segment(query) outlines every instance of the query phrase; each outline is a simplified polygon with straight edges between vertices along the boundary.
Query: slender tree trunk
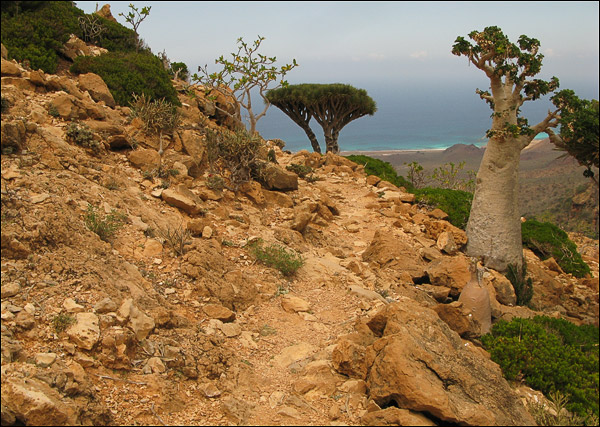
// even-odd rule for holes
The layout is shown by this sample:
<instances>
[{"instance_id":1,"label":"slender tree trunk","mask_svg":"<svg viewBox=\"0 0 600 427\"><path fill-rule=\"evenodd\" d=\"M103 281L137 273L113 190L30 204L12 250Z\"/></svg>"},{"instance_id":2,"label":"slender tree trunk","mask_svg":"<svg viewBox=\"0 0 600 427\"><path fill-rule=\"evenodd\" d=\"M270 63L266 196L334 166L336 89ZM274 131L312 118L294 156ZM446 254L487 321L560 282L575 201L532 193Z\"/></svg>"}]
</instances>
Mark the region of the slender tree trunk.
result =
<instances>
[{"instance_id":1,"label":"slender tree trunk","mask_svg":"<svg viewBox=\"0 0 600 427\"><path fill-rule=\"evenodd\" d=\"M518 199L519 184L518 179L519 160L523 142L518 138L507 138L503 140L495 138L490 139L483 157L477 176L477 184L466 230L468 235L467 256L482 256L486 266L501 271L506 271L509 265L513 265L521 272L522 264L522 249L521 226Z\"/></svg>"},{"instance_id":2,"label":"slender tree trunk","mask_svg":"<svg viewBox=\"0 0 600 427\"><path fill-rule=\"evenodd\" d=\"M331 152L334 154L339 154L339 147L337 139L338 139L339 131L337 131L332 128L327 127L326 129L324 126L324 134L326 146L326 152Z\"/></svg>"},{"instance_id":3,"label":"slender tree trunk","mask_svg":"<svg viewBox=\"0 0 600 427\"><path fill-rule=\"evenodd\" d=\"M305 132L311 143L314 152L316 152L320 154L322 153L321 148L317 139L316 136L312 130L309 125L303 123L295 122L298 123Z\"/></svg>"}]
</instances>

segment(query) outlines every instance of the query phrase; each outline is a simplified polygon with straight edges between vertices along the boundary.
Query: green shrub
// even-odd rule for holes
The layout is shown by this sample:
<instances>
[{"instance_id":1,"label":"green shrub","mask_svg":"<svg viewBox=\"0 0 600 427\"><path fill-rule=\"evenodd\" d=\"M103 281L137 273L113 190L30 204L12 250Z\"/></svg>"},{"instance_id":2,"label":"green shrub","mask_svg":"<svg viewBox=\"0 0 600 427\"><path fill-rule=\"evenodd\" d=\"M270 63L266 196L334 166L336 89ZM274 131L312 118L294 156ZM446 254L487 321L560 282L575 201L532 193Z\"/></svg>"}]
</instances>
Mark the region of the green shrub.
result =
<instances>
[{"instance_id":1,"label":"green shrub","mask_svg":"<svg viewBox=\"0 0 600 427\"><path fill-rule=\"evenodd\" d=\"M398 175L393 166L388 162L362 155L351 155L345 157L360 165L364 166L365 173L368 175L374 175L399 187L403 187L410 191L413 189L413 185L403 177Z\"/></svg>"},{"instance_id":2,"label":"green shrub","mask_svg":"<svg viewBox=\"0 0 600 427\"><path fill-rule=\"evenodd\" d=\"M554 319L543 316L537 316L532 319L515 318L511 322L499 321L494 325L490 334L484 335L481 339L484 346L491 354L492 359L501 366L504 376L509 380L522 380L531 387L541 391L547 395L557 391L565 395L569 401L566 408L582 416L591 413L598 417L599 369L598 345L599 339L598 328L591 326L576 326L562 319Z\"/></svg>"},{"instance_id":3,"label":"green shrub","mask_svg":"<svg viewBox=\"0 0 600 427\"><path fill-rule=\"evenodd\" d=\"M155 56L147 52L134 53L111 52L95 57L77 57L69 71L78 74L82 74L91 72L97 74L103 78L118 105L127 106L135 101L134 95L144 95L151 100L163 99L170 104L179 106L181 105L170 78L161 61Z\"/></svg>"},{"instance_id":4,"label":"green shrub","mask_svg":"<svg viewBox=\"0 0 600 427\"><path fill-rule=\"evenodd\" d=\"M417 202L422 203L432 208L438 208L448 214L448 221L457 227L464 229L468 221L473 197L471 193L465 191L448 189L435 188L425 187L427 188L416 189L412 191L415 194Z\"/></svg>"},{"instance_id":5,"label":"green shrub","mask_svg":"<svg viewBox=\"0 0 600 427\"><path fill-rule=\"evenodd\" d=\"M87 228L95 233L104 241L109 241L123 224L125 219L125 215L114 210L103 216L98 213L96 208L89 203L88 206L84 221Z\"/></svg>"},{"instance_id":6,"label":"green shrub","mask_svg":"<svg viewBox=\"0 0 600 427\"><path fill-rule=\"evenodd\" d=\"M260 239L250 245L250 251L257 260L280 271L285 276L292 276L297 270L303 266L304 262L301 256L293 251L288 250L284 247L277 244L272 244L268 246L263 246L263 241Z\"/></svg>"},{"instance_id":7,"label":"green shrub","mask_svg":"<svg viewBox=\"0 0 600 427\"><path fill-rule=\"evenodd\" d=\"M575 244L570 240L565 232L553 224L545 222L543 223L533 220L528 220L522 224L522 238L524 246L530 249L543 260L553 257L565 272L579 278L584 277L590 273L590 268L582 259L578 252Z\"/></svg>"},{"instance_id":8,"label":"green shrub","mask_svg":"<svg viewBox=\"0 0 600 427\"><path fill-rule=\"evenodd\" d=\"M72 33L81 36L81 32L77 18L84 15L83 11L73 6L71 2L53 1L51 2L13 2L2 2L1 39L8 52L8 56L20 62L29 61L31 68L35 70L40 69L47 73L55 73L58 63L60 51Z\"/></svg>"},{"instance_id":9,"label":"green shrub","mask_svg":"<svg viewBox=\"0 0 600 427\"><path fill-rule=\"evenodd\" d=\"M98 152L100 148L99 142L94 139L94 134L88 126L84 124L81 125L77 123L70 123L66 130L66 135L68 140L81 146L87 148L91 148L94 152Z\"/></svg>"}]
</instances>

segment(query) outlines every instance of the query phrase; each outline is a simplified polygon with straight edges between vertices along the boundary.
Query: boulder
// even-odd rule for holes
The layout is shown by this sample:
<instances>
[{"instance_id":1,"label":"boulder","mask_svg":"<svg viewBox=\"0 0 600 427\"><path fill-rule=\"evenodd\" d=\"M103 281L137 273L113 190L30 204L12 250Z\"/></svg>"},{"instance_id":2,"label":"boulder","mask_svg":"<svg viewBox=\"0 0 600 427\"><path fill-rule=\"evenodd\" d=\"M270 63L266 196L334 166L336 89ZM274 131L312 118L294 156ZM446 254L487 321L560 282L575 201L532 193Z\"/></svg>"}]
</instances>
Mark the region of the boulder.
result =
<instances>
[{"instance_id":1,"label":"boulder","mask_svg":"<svg viewBox=\"0 0 600 427\"><path fill-rule=\"evenodd\" d=\"M466 343L433 311L408 298L402 297L399 302L384 306L367 323L374 335L381 337L365 349L366 379L370 398L382 408L395 407L417 412L431 420L444 424L479 425L535 425L534 421L522 402L504 378L499 367L470 343Z\"/></svg>"},{"instance_id":2,"label":"boulder","mask_svg":"<svg viewBox=\"0 0 600 427\"><path fill-rule=\"evenodd\" d=\"M298 190L298 176L294 173L283 168L273 163L265 163L264 167L261 172L261 183L269 190L287 191L292 190Z\"/></svg>"},{"instance_id":3,"label":"boulder","mask_svg":"<svg viewBox=\"0 0 600 427\"><path fill-rule=\"evenodd\" d=\"M157 168L160 161L160 156L156 150L150 149L140 149L132 151L128 154L128 158L132 165L144 171L150 171Z\"/></svg>"},{"instance_id":4,"label":"boulder","mask_svg":"<svg viewBox=\"0 0 600 427\"><path fill-rule=\"evenodd\" d=\"M14 62L6 60L7 59L1 59L1 75L4 76L16 77L20 77L22 73L21 72L20 68Z\"/></svg>"},{"instance_id":5,"label":"boulder","mask_svg":"<svg viewBox=\"0 0 600 427\"><path fill-rule=\"evenodd\" d=\"M66 332L69 337L77 346L86 350L91 350L98 341L100 337L99 319L95 314L84 312L76 314L76 323L69 327Z\"/></svg>"},{"instance_id":6,"label":"boulder","mask_svg":"<svg viewBox=\"0 0 600 427\"><path fill-rule=\"evenodd\" d=\"M203 204L201 199L183 184L181 184L172 189L170 188L163 190L161 196L164 201L172 206L178 208L191 215L196 215L202 210Z\"/></svg>"},{"instance_id":7,"label":"boulder","mask_svg":"<svg viewBox=\"0 0 600 427\"><path fill-rule=\"evenodd\" d=\"M114 108L116 105L115 101L108 87L104 81L99 75L93 73L79 74L79 88L83 91L87 91L95 102L104 102L108 107Z\"/></svg>"},{"instance_id":8,"label":"boulder","mask_svg":"<svg viewBox=\"0 0 600 427\"><path fill-rule=\"evenodd\" d=\"M452 297L457 297L470 279L469 264L467 259L464 255L460 254L452 257L441 257L430 262L425 269L426 273L429 277L431 284L437 286L444 286L450 288Z\"/></svg>"},{"instance_id":9,"label":"boulder","mask_svg":"<svg viewBox=\"0 0 600 427\"><path fill-rule=\"evenodd\" d=\"M390 233L378 230L375 234L371 242L365 251L362 256L363 261L376 264L380 268L389 268L403 271L409 274L413 280L425 276L425 264L412 243L400 237L397 237Z\"/></svg>"}]
</instances>

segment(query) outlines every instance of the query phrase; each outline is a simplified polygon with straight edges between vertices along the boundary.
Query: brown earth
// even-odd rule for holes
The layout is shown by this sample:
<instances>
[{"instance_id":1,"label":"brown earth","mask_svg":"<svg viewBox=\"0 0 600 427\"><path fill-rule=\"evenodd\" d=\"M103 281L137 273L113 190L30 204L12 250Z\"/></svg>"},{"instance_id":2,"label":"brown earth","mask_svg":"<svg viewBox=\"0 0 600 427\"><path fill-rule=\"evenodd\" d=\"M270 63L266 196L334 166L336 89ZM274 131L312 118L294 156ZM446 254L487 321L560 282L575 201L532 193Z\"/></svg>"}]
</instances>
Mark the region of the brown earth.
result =
<instances>
[{"instance_id":1,"label":"brown earth","mask_svg":"<svg viewBox=\"0 0 600 427\"><path fill-rule=\"evenodd\" d=\"M32 84L30 74L17 66L18 76L3 77L2 92L12 104L2 117L2 424L287 425L470 424L531 424L517 392L503 379L498 367L478 344L477 325L465 321L471 314L457 300L468 279L468 261L461 252L467 237L444 220L444 212L422 210L404 190L364 174L361 168L341 157L303 152L289 155L267 142L281 167L294 163L314 166L316 181L299 179L296 190L270 191L253 182L236 192L211 190L202 147L203 126L218 127L208 108L180 90L185 120L179 131L168 139L164 168L180 172L163 180L148 173L156 158L156 138L143 133L138 123L128 121L128 108L111 108L81 91L69 76L71 98L64 115L77 114L78 120L89 125L100 148L96 151L69 142L65 135L69 119L48 111L65 93L48 84ZM577 241L593 271L593 278L578 280L525 251L535 286L535 303L539 313L566 318L574 322L598 324L598 243L579 236ZM256 261L248 244L258 239L298 251L305 264L291 277ZM483 281L489 292L493 320L538 314L528 308L510 306L511 290L497 271L483 270ZM104 241L85 224L90 204L101 218L115 210L126 218L113 237ZM403 383L398 367L407 365L416 376ZM187 229L191 236L177 238Z\"/></svg>"}]
</instances>

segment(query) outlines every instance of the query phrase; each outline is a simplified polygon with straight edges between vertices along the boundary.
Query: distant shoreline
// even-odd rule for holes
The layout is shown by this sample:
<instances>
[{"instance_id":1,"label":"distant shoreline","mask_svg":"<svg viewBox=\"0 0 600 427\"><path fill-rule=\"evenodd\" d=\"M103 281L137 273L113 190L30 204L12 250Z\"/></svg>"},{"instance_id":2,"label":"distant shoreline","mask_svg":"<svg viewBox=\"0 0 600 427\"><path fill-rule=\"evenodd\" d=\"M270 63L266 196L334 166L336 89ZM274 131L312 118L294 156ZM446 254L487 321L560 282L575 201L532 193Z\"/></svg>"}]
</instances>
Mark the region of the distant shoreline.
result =
<instances>
[{"instance_id":1,"label":"distant shoreline","mask_svg":"<svg viewBox=\"0 0 600 427\"><path fill-rule=\"evenodd\" d=\"M413 149L381 150L382 151L374 150L359 150L341 151L340 154L341 156L356 155L367 155L367 156L375 154L376 155L387 156L397 154L414 154L423 153L423 154L435 152L443 152L448 148L436 148L434 149Z\"/></svg>"}]
</instances>

